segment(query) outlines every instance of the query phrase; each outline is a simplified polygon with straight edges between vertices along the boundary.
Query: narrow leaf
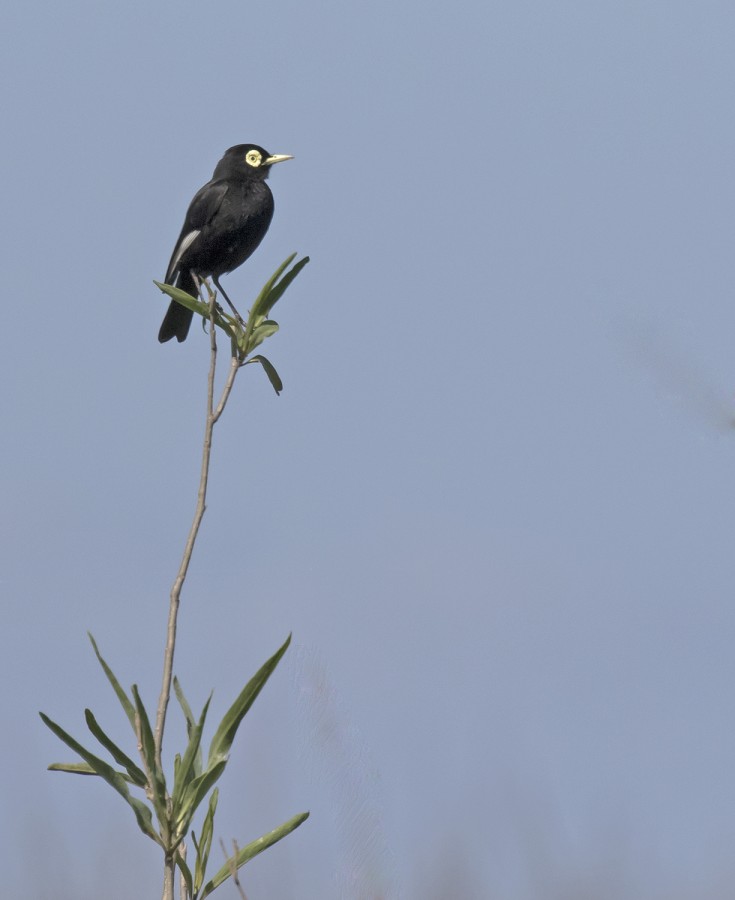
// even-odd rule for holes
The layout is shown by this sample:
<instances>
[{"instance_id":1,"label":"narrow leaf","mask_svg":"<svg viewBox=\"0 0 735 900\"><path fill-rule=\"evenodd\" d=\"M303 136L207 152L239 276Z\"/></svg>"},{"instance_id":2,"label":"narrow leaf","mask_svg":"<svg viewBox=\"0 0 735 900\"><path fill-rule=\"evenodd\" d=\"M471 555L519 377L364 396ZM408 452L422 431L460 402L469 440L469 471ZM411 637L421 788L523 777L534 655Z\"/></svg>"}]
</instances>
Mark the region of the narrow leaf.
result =
<instances>
[{"instance_id":1,"label":"narrow leaf","mask_svg":"<svg viewBox=\"0 0 735 900\"><path fill-rule=\"evenodd\" d=\"M85 718L90 731L112 756L117 763L125 768L133 783L144 788L147 782L147 778L140 768L110 739L98 724L91 710L85 708Z\"/></svg>"},{"instance_id":2,"label":"narrow leaf","mask_svg":"<svg viewBox=\"0 0 735 900\"><path fill-rule=\"evenodd\" d=\"M198 298L179 288L153 280L155 285L172 299L194 312L209 319L209 309L208 305Z\"/></svg>"},{"instance_id":3,"label":"narrow leaf","mask_svg":"<svg viewBox=\"0 0 735 900\"><path fill-rule=\"evenodd\" d=\"M268 316L277 302L278 302L292 282L310 260L308 255L294 265L292 269L284 275L282 279L271 290L268 297L267 308L263 310Z\"/></svg>"},{"instance_id":4,"label":"narrow leaf","mask_svg":"<svg viewBox=\"0 0 735 900\"><path fill-rule=\"evenodd\" d=\"M75 774L98 777L98 773L86 763L54 763L47 766L47 770L63 772L71 774ZM128 774L127 772L121 772L116 772L130 785L138 786Z\"/></svg>"},{"instance_id":5,"label":"narrow leaf","mask_svg":"<svg viewBox=\"0 0 735 900\"><path fill-rule=\"evenodd\" d=\"M174 675L173 682L174 690L175 694L184 714L187 724L187 731L196 724L196 720L180 685L178 678Z\"/></svg>"},{"instance_id":6,"label":"narrow leaf","mask_svg":"<svg viewBox=\"0 0 735 900\"><path fill-rule=\"evenodd\" d=\"M240 723L286 651L291 641L291 634L278 651L264 664L247 684L223 718L211 742L207 766L210 767L215 760L226 760L236 733Z\"/></svg>"},{"instance_id":7,"label":"narrow leaf","mask_svg":"<svg viewBox=\"0 0 735 900\"><path fill-rule=\"evenodd\" d=\"M130 722L132 728L137 738L137 732L135 720L135 710L133 705L113 673L99 652L98 647L92 634L88 632L88 636L92 644L96 656L116 694L120 703L124 710Z\"/></svg>"},{"instance_id":8,"label":"narrow leaf","mask_svg":"<svg viewBox=\"0 0 735 900\"><path fill-rule=\"evenodd\" d=\"M130 795L124 776L112 768L109 764L97 757L81 745L60 726L44 714L39 713L43 721L56 736L76 753L101 777L117 791L132 808L139 826L142 831L163 847L163 843L153 827L151 810L146 804Z\"/></svg>"},{"instance_id":9,"label":"narrow leaf","mask_svg":"<svg viewBox=\"0 0 735 900\"><path fill-rule=\"evenodd\" d=\"M153 800L161 825L166 821L166 794L165 777L156 759L154 738L149 719L136 685L131 688L136 707L136 719L139 724L138 734L143 761L152 781L151 788L153 792Z\"/></svg>"},{"instance_id":10,"label":"narrow leaf","mask_svg":"<svg viewBox=\"0 0 735 900\"><path fill-rule=\"evenodd\" d=\"M215 788L210 796L208 810L202 826L200 841L196 847L197 853L194 880L194 889L197 893L202 885L206 872L213 836L213 822L218 800L218 788Z\"/></svg>"},{"instance_id":11,"label":"narrow leaf","mask_svg":"<svg viewBox=\"0 0 735 900\"><path fill-rule=\"evenodd\" d=\"M189 896L193 898L194 892L192 874L180 850L177 850L174 857L175 864L176 864L182 873L186 884Z\"/></svg>"},{"instance_id":12,"label":"narrow leaf","mask_svg":"<svg viewBox=\"0 0 735 900\"><path fill-rule=\"evenodd\" d=\"M191 738L192 729L196 726L196 721L190 706L186 699L178 679L174 676L174 690L185 717L187 725L187 737ZM195 776L199 776L203 770L202 753L200 744L196 753L193 764L193 771ZM207 704L207 708L211 699L211 693Z\"/></svg>"},{"instance_id":13,"label":"narrow leaf","mask_svg":"<svg viewBox=\"0 0 735 900\"><path fill-rule=\"evenodd\" d=\"M266 339L276 333L279 329L278 324L271 320L265 320L253 330L248 340L248 345L245 352L248 354Z\"/></svg>"},{"instance_id":14,"label":"narrow leaf","mask_svg":"<svg viewBox=\"0 0 735 900\"><path fill-rule=\"evenodd\" d=\"M190 730L189 741L175 780L172 794L173 810L173 818L178 819L178 806L184 791L194 778L201 774L201 765L199 773L195 769L197 757L201 758L201 736L212 695L210 694L202 712L199 722Z\"/></svg>"},{"instance_id":15,"label":"narrow leaf","mask_svg":"<svg viewBox=\"0 0 735 900\"><path fill-rule=\"evenodd\" d=\"M268 280L261 290L251 309L249 318L259 315L267 315L267 309L271 309L268 305L268 299L274 285L278 279L293 260L297 254L293 253L282 263Z\"/></svg>"},{"instance_id":16,"label":"narrow leaf","mask_svg":"<svg viewBox=\"0 0 735 900\"><path fill-rule=\"evenodd\" d=\"M257 362L261 364L267 376L278 396L283 389L283 384L275 368L268 359L261 355L255 355L247 360L246 364Z\"/></svg>"},{"instance_id":17,"label":"narrow leaf","mask_svg":"<svg viewBox=\"0 0 735 900\"><path fill-rule=\"evenodd\" d=\"M210 305L178 288L154 280L155 285L172 299L209 322L210 319ZM223 330L232 337L232 327L230 323L234 321L215 305L214 314L215 324Z\"/></svg>"},{"instance_id":18,"label":"narrow leaf","mask_svg":"<svg viewBox=\"0 0 735 900\"><path fill-rule=\"evenodd\" d=\"M53 763L47 767L49 771L57 771L75 774L97 776L97 772L87 763Z\"/></svg>"},{"instance_id":19,"label":"narrow leaf","mask_svg":"<svg viewBox=\"0 0 735 900\"><path fill-rule=\"evenodd\" d=\"M295 816L279 827L239 850L235 858L235 867L238 871L244 864L286 836L293 831L308 818L309 812ZM231 861L228 861L205 886L201 894L201 899L206 897L231 876L232 868Z\"/></svg>"},{"instance_id":20,"label":"narrow leaf","mask_svg":"<svg viewBox=\"0 0 735 900\"><path fill-rule=\"evenodd\" d=\"M180 803L180 807L178 815L174 821L177 834L184 834L188 829L192 819L203 799L219 778L226 767L227 761L223 759L207 769L205 773L190 782L185 791Z\"/></svg>"}]
</instances>

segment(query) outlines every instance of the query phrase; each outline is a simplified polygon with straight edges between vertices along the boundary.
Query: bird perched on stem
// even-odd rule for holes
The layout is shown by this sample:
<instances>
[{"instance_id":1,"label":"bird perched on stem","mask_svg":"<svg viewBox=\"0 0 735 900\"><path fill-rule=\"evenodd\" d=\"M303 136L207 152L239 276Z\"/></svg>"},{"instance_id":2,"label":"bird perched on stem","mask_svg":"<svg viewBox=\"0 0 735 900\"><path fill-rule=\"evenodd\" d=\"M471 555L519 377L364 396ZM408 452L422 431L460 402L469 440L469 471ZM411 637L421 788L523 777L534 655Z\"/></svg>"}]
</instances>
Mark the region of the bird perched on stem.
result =
<instances>
[{"instance_id":1,"label":"bird perched on stem","mask_svg":"<svg viewBox=\"0 0 735 900\"><path fill-rule=\"evenodd\" d=\"M265 182L273 164L291 159L291 155L271 155L260 146L249 144L241 144L228 149L215 168L212 179L197 192L188 209L182 230L174 249L165 277L165 283L177 287L194 296L198 295L197 279L211 276L216 287L236 314L236 310L219 283L219 277L239 267L255 250L268 230L274 210L273 195ZM180 342L186 339L194 313L176 301L171 301L159 332L158 341L165 342L174 337Z\"/></svg>"}]
</instances>

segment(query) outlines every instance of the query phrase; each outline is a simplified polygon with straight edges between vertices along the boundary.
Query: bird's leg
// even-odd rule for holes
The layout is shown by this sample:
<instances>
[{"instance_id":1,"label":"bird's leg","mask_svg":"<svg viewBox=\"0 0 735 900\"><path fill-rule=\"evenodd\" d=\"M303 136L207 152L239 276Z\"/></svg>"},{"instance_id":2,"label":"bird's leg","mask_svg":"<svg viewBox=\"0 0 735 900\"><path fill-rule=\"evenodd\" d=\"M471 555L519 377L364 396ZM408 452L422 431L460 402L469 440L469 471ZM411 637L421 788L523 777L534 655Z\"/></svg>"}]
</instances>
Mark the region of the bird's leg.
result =
<instances>
[{"instance_id":1,"label":"bird's leg","mask_svg":"<svg viewBox=\"0 0 735 900\"><path fill-rule=\"evenodd\" d=\"M222 308L216 301L216 295L209 283L207 277L201 278L192 271L191 272L192 277L196 285L198 293L198 298L205 301L209 305L213 300L216 309L220 312L222 312ZM202 289L203 287L207 289L208 299L205 299L202 293Z\"/></svg>"},{"instance_id":2,"label":"bird's leg","mask_svg":"<svg viewBox=\"0 0 735 900\"><path fill-rule=\"evenodd\" d=\"M223 312L222 307L216 301L216 295L213 291L206 277L200 277L192 270L189 271L197 289L197 298L207 303L208 308L214 300L215 309L220 313ZM203 286L208 291L209 298L205 299L202 294ZM202 318L202 326L206 331L206 326L207 318Z\"/></svg>"},{"instance_id":3,"label":"bird's leg","mask_svg":"<svg viewBox=\"0 0 735 900\"><path fill-rule=\"evenodd\" d=\"M234 305L230 300L226 293L220 284L217 276L212 277L213 282L228 304L236 317L242 326L245 327L246 323Z\"/></svg>"}]
</instances>

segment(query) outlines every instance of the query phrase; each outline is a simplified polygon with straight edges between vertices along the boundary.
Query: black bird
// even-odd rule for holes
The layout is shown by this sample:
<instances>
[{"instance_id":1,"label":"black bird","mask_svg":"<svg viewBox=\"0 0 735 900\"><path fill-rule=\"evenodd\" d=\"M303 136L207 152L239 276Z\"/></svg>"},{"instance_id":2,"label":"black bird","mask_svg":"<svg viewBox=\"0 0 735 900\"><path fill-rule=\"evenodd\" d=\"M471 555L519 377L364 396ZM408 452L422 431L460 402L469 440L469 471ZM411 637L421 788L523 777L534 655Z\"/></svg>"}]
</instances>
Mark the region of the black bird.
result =
<instances>
[{"instance_id":1,"label":"black bird","mask_svg":"<svg viewBox=\"0 0 735 900\"><path fill-rule=\"evenodd\" d=\"M188 209L183 227L173 252L165 277L165 283L177 287L194 296L199 292L195 279L212 276L214 284L232 308L232 304L219 283L219 277L239 267L257 248L268 229L273 215L274 203L271 191L265 181L273 164L294 158L289 155L271 155L260 146L249 144L242 144L229 148L216 166L212 179L197 192ZM180 342L186 339L194 313L175 301L171 301L157 337L161 343L175 337Z\"/></svg>"}]
</instances>

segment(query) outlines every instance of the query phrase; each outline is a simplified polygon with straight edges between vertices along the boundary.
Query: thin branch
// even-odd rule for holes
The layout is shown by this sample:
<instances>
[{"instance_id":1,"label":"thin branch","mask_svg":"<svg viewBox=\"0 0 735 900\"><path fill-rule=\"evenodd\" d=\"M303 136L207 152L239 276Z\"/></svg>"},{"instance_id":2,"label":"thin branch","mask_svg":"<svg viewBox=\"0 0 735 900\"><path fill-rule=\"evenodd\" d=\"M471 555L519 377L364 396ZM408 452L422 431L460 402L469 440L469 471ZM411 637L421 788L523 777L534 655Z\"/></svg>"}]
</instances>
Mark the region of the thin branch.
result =
<instances>
[{"instance_id":1,"label":"thin branch","mask_svg":"<svg viewBox=\"0 0 735 900\"><path fill-rule=\"evenodd\" d=\"M230 368L219 403L213 414L213 424L218 421L223 411L232 390L236 376L241 366L237 358L233 356L231 359Z\"/></svg>"},{"instance_id":2,"label":"thin branch","mask_svg":"<svg viewBox=\"0 0 735 900\"><path fill-rule=\"evenodd\" d=\"M204 283L209 295L210 363L208 374L205 427L197 504L179 568L170 593L170 602L161 691L158 704L154 737L155 758L158 766L162 772L162 748L166 716L171 690L178 615L181 593L191 560L198 532L205 512L213 432L214 426L222 414L231 393L239 367L239 359L233 355L228 375L216 409L214 405L214 394L217 354L216 328L215 324L216 294L205 280ZM174 900L175 865L173 857L165 860L163 900Z\"/></svg>"},{"instance_id":3,"label":"thin branch","mask_svg":"<svg viewBox=\"0 0 735 900\"><path fill-rule=\"evenodd\" d=\"M217 350L214 318L216 296L207 283L210 302L210 362L207 393L205 429L199 487L195 513L185 546L181 563L171 590L166 644L164 655L163 678L157 713L154 740L156 763L162 772L162 747L166 715L170 696L178 615L181 593L191 559L195 542L205 511L213 429L215 422L213 411ZM175 865L173 856L166 856L164 868L163 900L174 900Z\"/></svg>"},{"instance_id":4,"label":"thin branch","mask_svg":"<svg viewBox=\"0 0 735 900\"><path fill-rule=\"evenodd\" d=\"M214 393L217 357L216 320L218 309L216 302L217 295L205 279L201 283L195 278L199 291L203 283L209 295L210 356L207 386L206 415L199 486L194 516L186 541L181 562L170 592L170 600L161 690L158 703L155 728L153 737L155 768L158 772L163 773L162 750L166 717L171 691L178 616L181 594L191 560L195 543L205 511L213 433L214 426L221 416L231 394L238 371L244 363L247 350L240 351L239 347L247 348L254 329L255 316L251 312L242 336L239 329L230 333L232 352L230 366L218 404L214 406ZM175 900L175 852L167 845L164 866L163 900ZM151 800L155 796L154 775L144 756L148 781L146 792ZM246 897L238 880L236 859L239 852L235 843L235 856L231 863L233 881L241 895ZM182 899L188 896L188 889L182 872L180 891ZM165 800L170 818L172 804L171 797L167 794ZM142 736L138 727L139 741L142 746ZM242 320L235 309L238 319Z\"/></svg>"},{"instance_id":5,"label":"thin branch","mask_svg":"<svg viewBox=\"0 0 735 900\"><path fill-rule=\"evenodd\" d=\"M205 431L203 445L202 460L197 502L194 517L186 542L180 566L170 593L170 603L164 661L162 686L158 705L154 738L157 764L162 767L162 746L167 708L170 696L178 614L181 591L187 574L199 528L205 511L213 428L216 420L213 414L214 398L214 386L217 356L216 333L214 321L216 295L205 281L209 293L210 305L210 364L208 378Z\"/></svg>"},{"instance_id":6,"label":"thin branch","mask_svg":"<svg viewBox=\"0 0 735 900\"><path fill-rule=\"evenodd\" d=\"M239 852L239 847L236 840L233 839L233 855L229 857L223 839L220 838L220 845L226 861L230 870L230 876L242 900L248 900L239 879L237 864L237 859Z\"/></svg>"}]
</instances>

